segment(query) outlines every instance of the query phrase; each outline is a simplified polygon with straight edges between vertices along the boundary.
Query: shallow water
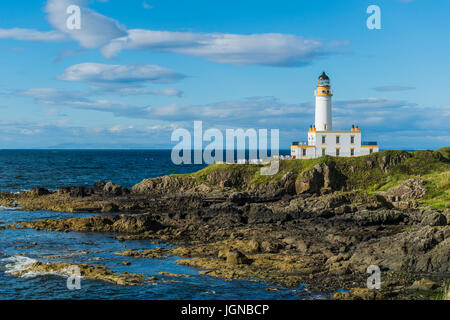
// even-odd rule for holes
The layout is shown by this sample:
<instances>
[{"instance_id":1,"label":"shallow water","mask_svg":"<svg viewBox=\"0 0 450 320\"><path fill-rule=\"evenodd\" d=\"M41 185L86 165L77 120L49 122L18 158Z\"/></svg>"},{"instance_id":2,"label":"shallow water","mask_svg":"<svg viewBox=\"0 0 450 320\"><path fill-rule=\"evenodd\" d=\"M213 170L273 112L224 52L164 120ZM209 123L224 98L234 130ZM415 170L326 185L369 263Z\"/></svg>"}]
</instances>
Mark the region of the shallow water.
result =
<instances>
[{"instance_id":1,"label":"shallow water","mask_svg":"<svg viewBox=\"0 0 450 320\"><path fill-rule=\"evenodd\" d=\"M113 252L129 249L148 249L160 246L147 241L116 241L113 234L75 232L60 232L38 231L30 229L19 230L5 229L0 232L0 298L5 299L297 299L320 298L320 295L311 295L307 290L307 286L291 289L277 287L278 291L266 290L274 287L258 281L246 281L238 280L228 281L218 278L199 275L198 270L175 264L177 257L165 259L152 259L117 256ZM119 286L96 280L82 279L81 290L67 290L67 276L51 274L29 274L21 279L8 272L19 269L26 264L36 261L100 264L114 271L140 273L157 276L159 280L154 283L140 286ZM31 212L16 210L2 210L0 214L0 221L5 224L28 220L87 216L87 214L73 214L44 211ZM188 274L190 278L174 278L157 274L161 271ZM123 261L131 262L130 266L121 265Z\"/></svg>"},{"instance_id":2,"label":"shallow water","mask_svg":"<svg viewBox=\"0 0 450 320\"><path fill-rule=\"evenodd\" d=\"M257 281L245 281L239 280L227 281L223 279L202 275L195 269L175 264L177 257L165 259L149 259L118 256L113 252L129 249L148 249L160 246L147 241L130 240L121 242L113 238L114 234L75 232L55 232L27 229L20 230L6 229L0 231L0 299L295 299L324 298L325 296L309 293L307 285L289 289L278 287L276 291L266 289L276 287ZM170 151L94 151L10 150L0 152L0 191L16 192L29 189L34 186L53 188L63 185L91 185L98 179L110 180L129 187L145 178L166 174L194 172L203 166L176 166L170 163ZM54 274L30 274L21 279L9 273L35 261L101 264L114 271L121 272L141 273L156 276L159 280L154 283L140 286L119 286L96 280L81 279L81 290L67 290L67 276ZM0 225L50 218L84 217L92 214L13 210L4 207L0 209ZM159 271L188 274L189 278L174 278L158 275ZM122 261L129 261L132 265L124 266Z\"/></svg>"}]
</instances>

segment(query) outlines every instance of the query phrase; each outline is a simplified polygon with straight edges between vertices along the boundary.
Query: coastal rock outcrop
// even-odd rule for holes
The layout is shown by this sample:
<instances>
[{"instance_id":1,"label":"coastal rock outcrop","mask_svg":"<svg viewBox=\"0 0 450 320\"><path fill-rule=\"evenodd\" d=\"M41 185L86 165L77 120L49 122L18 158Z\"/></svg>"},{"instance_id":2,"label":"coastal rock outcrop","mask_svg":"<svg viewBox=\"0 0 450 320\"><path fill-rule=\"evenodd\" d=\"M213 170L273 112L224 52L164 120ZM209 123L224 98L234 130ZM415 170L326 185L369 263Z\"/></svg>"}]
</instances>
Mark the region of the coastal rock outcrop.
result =
<instances>
[{"instance_id":1,"label":"coastal rock outcrop","mask_svg":"<svg viewBox=\"0 0 450 320\"><path fill-rule=\"evenodd\" d=\"M104 281L119 285L140 285L144 284L148 281L153 281L158 279L155 277L149 277L143 274L136 274L125 272L119 274L103 266L97 266L85 264L59 263L47 263L36 261L36 262L26 265L20 269L11 272L14 276L23 277L30 273L49 274L58 274L68 276L74 273L70 270L74 267L79 268L81 276L85 278Z\"/></svg>"},{"instance_id":2,"label":"coastal rock outcrop","mask_svg":"<svg viewBox=\"0 0 450 320\"><path fill-rule=\"evenodd\" d=\"M29 194L32 196L40 196L47 195L51 193L48 189L40 187L36 187L29 190Z\"/></svg>"},{"instance_id":3,"label":"coastal rock outcrop","mask_svg":"<svg viewBox=\"0 0 450 320\"><path fill-rule=\"evenodd\" d=\"M386 237L363 243L359 245L350 259L350 264L357 270L361 271L369 265L373 264L385 269L397 271L422 272L450 272L450 229L444 227L440 228L434 228L427 226L419 229L400 233Z\"/></svg>"},{"instance_id":4,"label":"coastal rock outcrop","mask_svg":"<svg viewBox=\"0 0 450 320\"><path fill-rule=\"evenodd\" d=\"M150 231L154 232L164 228L160 223L155 220L153 216L146 214L122 215L99 215L91 217L59 219L49 219L34 221L26 221L17 223L20 226L39 230L66 231L71 230L76 231L99 232L114 232L121 233L136 234Z\"/></svg>"},{"instance_id":5,"label":"coastal rock outcrop","mask_svg":"<svg viewBox=\"0 0 450 320\"><path fill-rule=\"evenodd\" d=\"M175 193L186 191L192 188L195 184L195 180L189 177L181 176L166 176L161 177L146 179L137 184L132 187L131 191L134 193L140 194L172 192Z\"/></svg>"},{"instance_id":6,"label":"coastal rock outcrop","mask_svg":"<svg viewBox=\"0 0 450 320\"><path fill-rule=\"evenodd\" d=\"M412 178L406 180L399 185L390 189L383 194L387 200L394 202L403 201L413 200L421 198L425 196L426 194L425 181L420 179Z\"/></svg>"},{"instance_id":7,"label":"coastal rock outcrop","mask_svg":"<svg viewBox=\"0 0 450 320\"><path fill-rule=\"evenodd\" d=\"M320 193L321 189L338 190L345 186L346 177L336 168L336 165L333 161L328 164L321 164L323 165L316 164L312 169L302 173L300 177L295 184L295 189L297 194L308 193Z\"/></svg>"}]
</instances>

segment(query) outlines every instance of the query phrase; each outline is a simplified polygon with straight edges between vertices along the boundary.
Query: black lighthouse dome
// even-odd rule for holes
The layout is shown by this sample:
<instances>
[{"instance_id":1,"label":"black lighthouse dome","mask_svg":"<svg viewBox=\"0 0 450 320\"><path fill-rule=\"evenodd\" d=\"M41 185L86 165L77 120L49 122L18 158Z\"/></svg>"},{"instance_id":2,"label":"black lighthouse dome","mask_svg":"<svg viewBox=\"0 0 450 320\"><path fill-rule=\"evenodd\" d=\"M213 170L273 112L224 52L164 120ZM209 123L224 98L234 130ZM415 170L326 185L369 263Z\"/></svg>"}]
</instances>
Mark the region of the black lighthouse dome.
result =
<instances>
[{"instance_id":1,"label":"black lighthouse dome","mask_svg":"<svg viewBox=\"0 0 450 320\"><path fill-rule=\"evenodd\" d=\"M326 87L330 86L330 80L328 76L327 76L325 72L324 72L319 76L318 81L318 85L321 86L328 86Z\"/></svg>"},{"instance_id":2,"label":"black lighthouse dome","mask_svg":"<svg viewBox=\"0 0 450 320\"><path fill-rule=\"evenodd\" d=\"M325 72L321 72L323 73L319 76L318 80L330 80L328 76L327 76Z\"/></svg>"}]
</instances>

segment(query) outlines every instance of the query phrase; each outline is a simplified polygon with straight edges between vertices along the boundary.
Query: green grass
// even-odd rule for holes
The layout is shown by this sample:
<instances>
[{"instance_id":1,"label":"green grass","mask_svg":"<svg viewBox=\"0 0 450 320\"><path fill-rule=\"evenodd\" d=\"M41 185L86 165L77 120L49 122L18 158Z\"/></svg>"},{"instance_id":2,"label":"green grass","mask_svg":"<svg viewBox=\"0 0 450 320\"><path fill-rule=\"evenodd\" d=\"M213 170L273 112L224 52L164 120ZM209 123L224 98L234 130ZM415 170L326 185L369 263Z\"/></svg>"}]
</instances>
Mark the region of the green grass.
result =
<instances>
[{"instance_id":1,"label":"green grass","mask_svg":"<svg viewBox=\"0 0 450 320\"><path fill-rule=\"evenodd\" d=\"M435 208L444 209L450 206L450 171L445 171L443 172L439 172L426 175L422 177L427 182L426 186L427 190L427 194L425 198L421 203Z\"/></svg>"},{"instance_id":2,"label":"green grass","mask_svg":"<svg viewBox=\"0 0 450 320\"><path fill-rule=\"evenodd\" d=\"M444 209L450 202L449 186L450 164L450 147L434 150L436 151L424 150L410 153L405 151L397 150L387 150L360 157L336 157L326 156L314 159L281 160L279 171L274 176L260 175L262 165L228 164L214 164L194 173L176 176L193 176L197 182L202 183L207 182L210 175L234 177L239 177L242 182L240 189L244 189L254 184L265 184L279 181L287 172L293 172L297 179L304 172L310 170L317 164L335 164L336 168L346 177L346 190L360 190L367 193L371 193L387 190L398 185L407 179L414 177L423 179L427 182L426 186L428 193L422 204ZM383 170L384 162L394 162L387 170Z\"/></svg>"}]
</instances>

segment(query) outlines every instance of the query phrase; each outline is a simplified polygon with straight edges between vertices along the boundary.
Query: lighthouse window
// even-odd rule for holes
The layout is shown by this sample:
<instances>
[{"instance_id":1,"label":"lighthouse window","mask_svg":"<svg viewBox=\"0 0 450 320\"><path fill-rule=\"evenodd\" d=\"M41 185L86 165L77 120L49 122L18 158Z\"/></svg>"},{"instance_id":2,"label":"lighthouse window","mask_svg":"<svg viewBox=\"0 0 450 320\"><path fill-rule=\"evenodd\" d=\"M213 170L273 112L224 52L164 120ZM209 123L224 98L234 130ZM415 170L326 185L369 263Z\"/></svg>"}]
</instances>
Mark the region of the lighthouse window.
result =
<instances>
[{"instance_id":1,"label":"lighthouse window","mask_svg":"<svg viewBox=\"0 0 450 320\"><path fill-rule=\"evenodd\" d=\"M351 136L351 144L352 144L356 143L354 141L354 136Z\"/></svg>"},{"instance_id":2,"label":"lighthouse window","mask_svg":"<svg viewBox=\"0 0 450 320\"><path fill-rule=\"evenodd\" d=\"M336 156L339 156L340 154L340 150L338 147L336 150Z\"/></svg>"},{"instance_id":3,"label":"lighthouse window","mask_svg":"<svg viewBox=\"0 0 450 320\"><path fill-rule=\"evenodd\" d=\"M330 92L328 89L327 91L328 95Z\"/></svg>"},{"instance_id":4,"label":"lighthouse window","mask_svg":"<svg viewBox=\"0 0 450 320\"><path fill-rule=\"evenodd\" d=\"M325 156L325 149L322 149L322 156Z\"/></svg>"},{"instance_id":5,"label":"lighthouse window","mask_svg":"<svg viewBox=\"0 0 450 320\"><path fill-rule=\"evenodd\" d=\"M322 136L322 144L325 144L326 142L326 136Z\"/></svg>"},{"instance_id":6,"label":"lighthouse window","mask_svg":"<svg viewBox=\"0 0 450 320\"><path fill-rule=\"evenodd\" d=\"M322 89L322 93L325 93L327 91L323 90Z\"/></svg>"},{"instance_id":7,"label":"lighthouse window","mask_svg":"<svg viewBox=\"0 0 450 320\"><path fill-rule=\"evenodd\" d=\"M336 144L339 144L340 142L340 136L336 136Z\"/></svg>"},{"instance_id":8,"label":"lighthouse window","mask_svg":"<svg viewBox=\"0 0 450 320\"><path fill-rule=\"evenodd\" d=\"M303 147L302 152L303 156L306 156L306 149L304 148Z\"/></svg>"},{"instance_id":9,"label":"lighthouse window","mask_svg":"<svg viewBox=\"0 0 450 320\"><path fill-rule=\"evenodd\" d=\"M354 149L352 148L350 149L351 153L351 156L354 156Z\"/></svg>"},{"instance_id":10,"label":"lighthouse window","mask_svg":"<svg viewBox=\"0 0 450 320\"><path fill-rule=\"evenodd\" d=\"M370 149L369 150L370 155L372 152L373 154L373 149L372 148Z\"/></svg>"}]
</instances>

